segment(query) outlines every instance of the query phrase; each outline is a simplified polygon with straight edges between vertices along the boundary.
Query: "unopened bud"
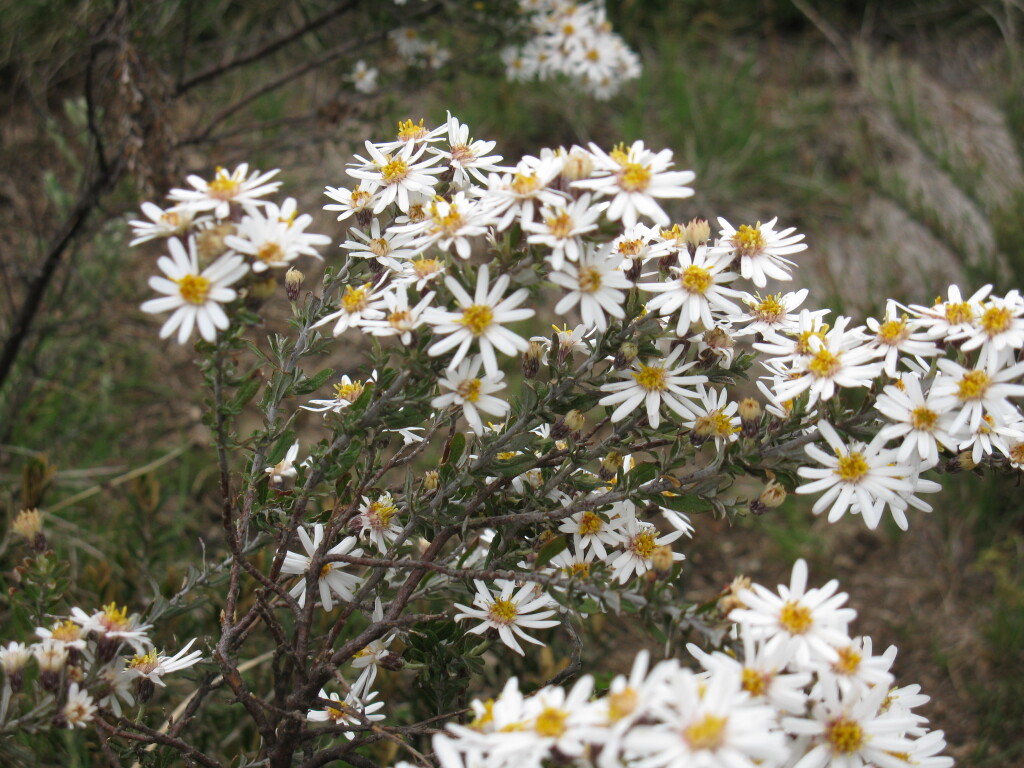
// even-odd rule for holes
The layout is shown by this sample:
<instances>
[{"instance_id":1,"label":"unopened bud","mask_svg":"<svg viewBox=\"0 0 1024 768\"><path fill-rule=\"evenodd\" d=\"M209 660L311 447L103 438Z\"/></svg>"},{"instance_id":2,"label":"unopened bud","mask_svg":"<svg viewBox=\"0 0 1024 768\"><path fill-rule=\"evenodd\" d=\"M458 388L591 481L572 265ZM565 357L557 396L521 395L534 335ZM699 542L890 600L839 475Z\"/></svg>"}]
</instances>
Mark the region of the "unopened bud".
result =
<instances>
[{"instance_id":1,"label":"unopened bud","mask_svg":"<svg viewBox=\"0 0 1024 768\"><path fill-rule=\"evenodd\" d=\"M271 275L262 280L259 280L253 283L248 287L245 298L247 305L251 308L256 308L273 295L277 286L276 278Z\"/></svg>"},{"instance_id":2,"label":"unopened bud","mask_svg":"<svg viewBox=\"0 0 1024 768\"><path fill-rule=\"evenodd\" d=\"M578 435L584 425L585 421L583 413L577 409L573 409L563 416L559 417L553 426L551 432L551 436L556 440L560 440L569 435Z\"/></svg>"},{"instance_id":3,"label":"unopened bud","mask_svg":"<svg viewBox=\"0 0 1024 768\"><path fill-rule=\"evenodd\" d=\"M225 222L211 227L206 228L200 231L196 238L197 252L201 266L211 263L228 250L224 241L227 236L235 234L236 230L235 225L229 222Z\"/></svg>"},{"instance_id":4,"label":"unopened bud","mask_svg":"<svg viewBox=\"0 0 1024 768\"><path fill-rule=\"evenodd\" d=\"M619 348L614 359L614 367L618 370L623 370L631 366L638 355L639 351L637 345L631 342L624 342Z\"/></svg>"},{"instance_id":5,"label":"unopened bud","mask_svg":"<svg viewBox=\"0 0 1024 768\"><path fill-rule=\"evenodd\" d=\"M695 218L688 223L685 229L684 238L687 248L692 256L698 247L707 243L710 237L711 231L709 223L705 220Z\"/></svg>"},{"instance_id":6,"label":"unopened bud","mask_svg":"<svg viewBox=\"0 0 1024 768\"><path fill-rule=\"evenodd\" d=\"M440 474L438 470L427 470L423 477L422 486L425 491L434 491L439 487L440 481Z\"/></svg>"},{"instance_id":7,"label":"unopened bud","mask_svg":"<svg viewBox=\"0 0 1024 768\"><path fill-rule=\"evenodd\" d=\"M974 461L971 451L963 451L948 461L946 465L946 470L951 473L957 473L961 471L971 471L977 467L977 462Z\"/></svg>"},{"instance_id":8,"label":"unopened bud","mask_svg":"<svg viewBox=\"0 0 1024 768\"><path fill-rule=\"evenodd\" d=\"M600 468L598 474L601 479L605 481L609 481L616 477L623 464L623 457L618 451L611 451L606 457L601 460Z\"/></svg>"},{"instance_id":9,"label":"unopened bud","mask_svg":"<svg viewBox=\"0 0 1024 768\"><path fill-rule=\"evenodd\" d=\"M741 400L738 406L738 413L741 419L742 433L744 437L751 438L755 438L759 435L760 424L763 413L762 407L756 399L748 397Z\"/></svg>"},{"instance_id":10,"label":"unopened bud","mask_svg":"<svg viewBox=\"0 0 1024 768\"><path fill-rule=\"evenodd\" d=\"M303 273L292 266L285 274L285 287L287 298L292 302L296 301L299 295L304 277Z\"/></svg>"},{"instance_id":11,"label":"unopened bud","mask_svg":"<svg viewBox=\"0 0 1024 768\"><path fill-rule=\"evenodd\" d=\"M593 158L589 152L580 147L576 146L569 152L564 161L561 177L569 181L576 181L589 178L594 168L594 163Z\"/></svg>"},{"instance_id":12,"label":"unopened bud","mask_svg":"<svg viewBox=\"0 0 1024 768\"><path fill-rule=\"evenodd\" d=\"M774 479L770 479L757 499L752 500L750 504L750 511L756 515L760 515L778 507L786 500L787 493L784 487Z\"/></svg>"},{"instance_id":13,"label":"unopened bud","mask_svg":"<svg viewBox=\"0 0 1024 768\"><path fill-rule=\"evenodd\" d=\"M527 379L535 378L539 373L541 361L544 355L544 347L539 341L529 341L527 349L523 352L522 361L522 367L524 375Z\"/></svg>"},{"instance_id":14,"label":"unopened bud","mask_svg":"<svg viewBox=\"0 0 1024 768\"><path fill-rule=\"evenodd\" d=\"M404 661L401 656L393 652L388 652L380 661L381 666L390 671L400 671L404 666Z\"/></svg>"},{"instance_id":15,"label":"unopened bud","mask_svg":"<svg viewBox=\"0 0 1024 768\"><path fill-rule=\"evenodd\" d=\"M12 528L14 532L26 539L36 553L43 553L47 547L47 542L42 529L42 516L38 509L27 509L20 511L12 522Z\"/></svg>"},{"instance_id":16,"label":"unopened bud","mask_svg":"<svg viewBox=\"0 0 1024 768\"><path fill-rule=\"evenodd\" d=\"M734 609L747 608L746 604L739 597L740 592L751 589L752 583L748 577L740 576L736 576L732 581L723 591L719 598L719 608L724 616L728 616Z\"/></svg>"},{"instance_id":17,"label":"unopened bud","mask_svg":"<svg viewBox=\"0 0 1024 768\"><path fill-rule=\"evenodd\" d=\"M663 579L667 579L671 576L675 560L672 548L668 545L662 545L656 547L651 554L651 560L653 569L659 578Z\"/></svg>"}]
</instances>

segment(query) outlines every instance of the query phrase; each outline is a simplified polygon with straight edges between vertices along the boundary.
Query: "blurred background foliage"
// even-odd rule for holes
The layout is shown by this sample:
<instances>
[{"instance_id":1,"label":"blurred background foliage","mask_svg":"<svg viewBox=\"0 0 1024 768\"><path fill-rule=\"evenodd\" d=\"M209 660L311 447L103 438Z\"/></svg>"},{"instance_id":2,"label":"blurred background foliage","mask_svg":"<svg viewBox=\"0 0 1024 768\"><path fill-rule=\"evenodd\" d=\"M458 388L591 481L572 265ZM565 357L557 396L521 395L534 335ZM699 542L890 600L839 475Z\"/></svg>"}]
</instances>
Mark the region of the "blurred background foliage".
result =
<instances>
[{"instance_id":1,"label":"blurred background foliage","mask_svg":"<svg viewBox=\"0 0 1024 768\"><path fill-rule=\"evenodd\" d=\"M20 339L0 384L0 497L6 522L23 506L43 507L50 544L68 567L61 575L30 563L4 523L0 568L6 589L40 592L35 616L12 610L6 591L0 597L3 639L24 639L46 611L118 600L139 611L157 597L169 598L190 578L216 583L217 528L215 482L191 352L157 341L155 320L138 312L153 265L127 248L128 226L142 199L158 200L187 173L209 174L215 166L283 167L284 191L317 216L318 229L340 240L346 229L320 210L323 185L349 185L343 166L365 137L387 137L407 117L438 125L449 109L508 158L559 144L642 140L674 149L678 165L697 171L697 195L675 209L679 220L723 215L733 222L773 218L808 234L799 279L812 288L811 302L860 316L882 310L886 296L924 304L956 282L969 291L991 281L999 293L1024 286L1024 76L1020 0L626 0L608 5L616 29L643 58L644 76L608 103L587 100L566 83L509 84L496 57L511 2L309 2L0 0L0 340ZM702 518L683 578L695 599L710 598L739 571L771 584L798 555L811 558L814 579L838 576L860 612L859 627L882 645L898 643L897 677L922 683L959 764L997 768L1024 762L1024 698L1024 516L1018 477L948 476L934 515L915 517L910 533L864 531L856 518L828 527L793 499L773 516L728 524ZM385 35L403 24L417 24L456 53L440 71L398 66ZM190 598L165 628L167 646L215 627L217 602ZM356 95L344 77L359 58L382 68L380 95ZM87 739L76 734L57 736L46 748L68 765L89 764ZM617 622L595 622L588 641L611 653L626 638ZM19 318L40 283L39 308L27 329ZM227 740L247 738L226 722L209 725ZM70 589L58 606L45 600L62 578ZM282 322L284 311L267 308L268 328ZM351 355L339 352L333 366L342 374Z\"/></svg>"}]
</instances>

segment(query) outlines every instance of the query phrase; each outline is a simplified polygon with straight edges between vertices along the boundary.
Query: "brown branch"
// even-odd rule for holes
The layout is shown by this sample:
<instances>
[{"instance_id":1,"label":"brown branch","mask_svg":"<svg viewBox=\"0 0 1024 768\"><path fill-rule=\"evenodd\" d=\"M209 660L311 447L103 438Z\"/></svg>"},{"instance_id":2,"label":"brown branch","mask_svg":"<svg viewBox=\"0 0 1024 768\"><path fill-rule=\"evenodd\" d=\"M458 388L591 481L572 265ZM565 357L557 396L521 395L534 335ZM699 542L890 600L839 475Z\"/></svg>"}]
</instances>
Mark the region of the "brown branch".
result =
<instances>
[{"instance_id":1,"label":"brown branch","mask_svg":"<svg viewBox=\"0 0 1024 768\"><path fill-rule=\"evenodd\" d=\"M143 743L156 743L170 747L181 753L183 757L190 759L207 768L225 768L222 764L181 739L173 737L134 721L118 716L116 720L118 727L97 716L94 721L98 727L107 732L111 738L123 738Z\"/></svg>"}]
</instances>

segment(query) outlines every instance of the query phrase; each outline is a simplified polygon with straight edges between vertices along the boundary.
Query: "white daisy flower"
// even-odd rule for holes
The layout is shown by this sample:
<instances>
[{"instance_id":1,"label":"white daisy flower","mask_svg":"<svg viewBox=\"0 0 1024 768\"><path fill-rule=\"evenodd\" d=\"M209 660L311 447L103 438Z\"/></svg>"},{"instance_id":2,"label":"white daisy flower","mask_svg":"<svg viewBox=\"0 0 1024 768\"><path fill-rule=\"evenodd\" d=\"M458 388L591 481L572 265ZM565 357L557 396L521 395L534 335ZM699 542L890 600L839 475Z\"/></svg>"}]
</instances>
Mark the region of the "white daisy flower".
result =
<instances>
[{"instance_id":1,"label":"white daisy flower","mask_svg":"<svg viewBox=\"0 0 1024 768\"><path fill-rule=\"evenodd\" d=\"M560 624L559 620L547 618L556 614L554 608L557 604L542 591L538 596L534 584L527 584L517 589L514 581L498 580L494 581L498 592L489 591L483 581L474 580L476 591L472 607L456 603L455 607L460 611L455 617L456 623L469 618L483 622L467 631L478 635L489 629L497 630L501 642L520 655L526 655L518 642L518 638L537 645L545 644L528 635L524 630L549 628Z\"/></svg>"},{"instance_id":2,"label":"white daisy flower","mask_svg":"<svg viewBox=\"0 0 1024 768\"><path fill-rule=\"evenodd\" d=\"M340 693L332 691L329 695L323 688L319 693L321 701L326 706L321 710L310 710L305 718L311 722L328 722L336 726L362 726L384 720L386 715L378 711L384 707L384 701L374 701L379 692L367 690L366 684L361 685L358 681L342 699ZM349 740L355 739L356 732L347 731L342 734Z\"/></svg>"},{"instance_id":3,"label":"white daisy flower","mask_svg":"<svg viewBox=\"0 0 1024 768\"><path fill-rule=\"evenodd\" d=\"M152 649L145 654L135 656L128 662L127 673L131 679L143 679L161 687L167 687L162 679L164 675L186 669L198 663L203 656L200 650L188 652L192 645L196 642L196 638L192 638L175 656L166 656L157 654L156 650Z\"/></svg>"},{"instance_id":4,"label":"white daisy flower","mask_svg":"<svg viewBox=\"0 0 1024 768\"><path fill-rule=\"evenodd\" d=\"M316 247L329 244L332 240L329 236L303 232L314 221L309 214L297 215L295 198L287 198L280 208L272 203L266 203L263 209L249 208L238 227L237 234L225 236L225 245L240 253L253 257L252 271L259 273L274 267L285 267L301 255L306 255L321 258Z\"/></svg>"},{"instance_id":5,"label":"white daisy flower","mask_svg":"<svg viewBox=\"0 0 1024 768\"><path fill-rule=\"evenodd\" d=\"M447 159L450 167L454 172L453 183L462 189L474 180L483 185L487 184L486 172L496 172L502 170L497 164L503 159L501 155L487 155L494 149L496 142L470 139L469 126L462 123L448 111L447 129L448 149L430 147L429 151Z\"/></svg>"},{"instance_id":6,"label":"white daisy flower","mask_svg":"<svg viewBox=\"0 0 1024 768\"><path fill-rule=\"evenodd\" d=\"M687 403L693 414L691 419L683 422L683 426L690 430L690 440L695 446L699 446L709 439L713 439L718 453L725 447L738 439L741 427L737 401L729 402L726 390L705 389L702 383L697 385L698 398Z\"/></svg>"},{"instance_id":7,"label":"white daisy flower","mask_svg":"<svg viewBox=\"0 0 1024 768\"><path fill-rule=\"evenodd\" d=\"M285 478L293 478L297 475L297 471L294 465L299 449L299 443L297 439L289 448L284 458L275 465L266 467L264 471L269 477L270 486L276 487L281 485Z\"/></svg>"},{"instance_id":8,"label":"white daisy flower","mask_svg":"<svg viewBox=\"0 0 1024 768\"><path fill-rule=\"evenodd\" d=\"M930 389L926 396L922 389L920 377L912 372L902 376L898 384L888 384L873 404L875 408L893 423L882 428L878 434L886 441L902 438L902 442L896 453L896 461L904 463L915 455L930 467L939 461L939 445L951 451L957 447L957 441L950 433L953 417L948 411L940 410L935 404L936 397Z\"/></svg>"},{"instance_id":9,"label":"white daisy flower","mask_svg":"<svg viewBox=\"0 0 1024 768\"><path fill-rule=\"evenodd\" d=\"M932 308L919 305L909 305L908 310L918 317L930 338L945 339L970 335L975 318L981 314L981 303L991 291L992 285L986 285L964 300L957 285L949 285L947 292L947 300L936 299Z\"/></svg>"},{"instance_id":10,"label":"white daisy flower","mask_svg":"<svg viewBox=\"0 0 1024 768\"><path fill-rule=\"evenodd\" d=\"M366 94L370 94L375 93L378 89L377 79L379 72L377 68L371 67L363 60L358 60L354 66L348 78L358 92Z\"/></svg>"},{"instance_id":11,"label":"white daisy flower","mask_svg":"<svg viewBox=\"0 0 1024 768\"><path fill-rule=\"evenodd\" d=\"M84 728L92 721L97 710L91 695L76 682L72 682L68 690L66 700L61 712L64 724L68 729L79 728Z\"/></svg>"},{"instance_id":12,"label":"white daisy flower","mask_svg":"<svg viewBox=\"0 0 1024 768\"><path fill-rule=\"evenodd\" d=\"M158 238L183 237L194 223L198 224L202 220L195 220L193 211L187 208L172 208L165 210L150 202L142 202L141 207L142 212L150 221L133 220L128 223L132 227L134 238L128 245L132 247Z\"/></svg>"},{"instance_id":13,"label":"white daisy flower","mask_svg":"<svg viewBox=\"0 0 1024 768\"><path fill-rule=\"evenodd\" d=\"M791 293L768 294L763 297L758 294L743 294L741 300L749 307L749 311L732 319L735 324L748 323L744 327L735 331L734 335L738 337L760 333L765 336L772 334L790 334L800 331L799 315L795 313L810 292L805 288ZM820 310L812 314L820 317L827 314L828 310Z\"/></svg>"},{"instance_id":14,"label":"white daisy flower","mask_svg":"<svg viewBox=\"0 0 1024 768\"><path fill-rule=\"evenodd\" d=\"M328 562L323 564L316 583L324 610L330 612L334 608L334 594L345 601L350 601L361 580L358 576L344 572L345 563L337 562ZM281 572L285 574L305 576L309 570L312 558L323 541L324 529L322 524L318 523L314 526L314 538L310 538L304 527L298 527L297 534L306 554L304 555L290 551L286 553ZM358 539L354 536L349 536L325 552L325 556L339 555L362 556L362 549L355 547ZM298 601L299 607L304 606L306 597L306 579L302 578L290 589L289 594Z\"/></svg>"},{"instance_id":15,"label":"white daisy flower","mask_svg":"<svg viewBox=\"0 0 1024 768\"><path fill-rule=\"evenodd\" d=\"M410 206L410 193L432 194L437 180L436 175L442 172L442 168L433 167L440 158L436 156L421 160L426 147L409 140L396 154L385 154L368 140L364 144L370 159L356 155L356 159L363 165L346 169L346 173L364 183L371 192L381 191L372 209L374 216L380 213L394 202L402 212L408 213Z\"/></svg>"},{"instance_id":16,"label":"white daisy flower","mask_svg":"<svg viewBox=\"0 0 1024 768\"><path fill-rule=\"evenodd\" d=\"M226 330L231 323L220 305L236 300L237 292L230 287L250 271L242 256L228 252L224 254L203 270L199 270L195 238L189 237L187 251L178 238L168 239L169 256L161 256L157 263L167 277L154 276L149 279L149 286L165 296L144 302L141 307L143 312L151 313L174 312L161 328L160 339L168 338L176 329L178 343L184 344L197 326L203 339L211 343L216 341L217 330Z\"/></svg>"},{"instance_id":17,"label":"white daisy flower","mask_svg":"<svg viewBox=\"0 0 1024 768\"><path fill-rule=\"evenodd\" d=\"M676 328L676 336L685 336L693 323L700 321L706 330L716 325L711 312L715 310L734 315L741 315L741 309L728 298L742 296L741 292L723 286L738 276L726 270L731 259L728 255L721 254L717 255L711 254L705 246L698 246L692 256L687 249L678 252L679 267L672 267L673 277L665 282L655 283L640 283L639 288L660 294L647 303L647 311L657 311L663 316L679 312Z\"/></svg>"},{"instance_id":18,"label":"white daisy flower","mask_svg":"<svg viewBox=\"0 0 1024 768\"><path fill-rule=\"evenodd\" d=\"M449 370L456 368L465 357L471 345L476 341L489 377L500 373L494 349L511 356L527 350L528 342L502 325L526 319L535 315L534 309L516 309L529 297L526 288L518 289L509 296L502 298L510 283L508 274L499 275L492 287L489 283L489 270L486 264L479 268L476 290L472 298L453 277L446 277L445 284L454 296L460 307L459 311L451 312L440 309L432 309L426 313L425 320L433 326L435 333L448 336L435 342L427 351L430 356L437 356L457 347L456 351L448 366Z\"/></svg>"},{"instance_id":19,"label":"white daisy flower","mask_svg":"<svg viewBox=\"0 0 1024 768\"><path fill-rule=\"evenodd\" d=\"M327 186L324 194L337 203L324 205L324 210L338 212L337 220L342 221L355 214L360 222L369 221L379 196L376 192L376 188L372 189L363 189L358 183L355 188L351 190Z\"/></svg>"},{"instance_id":20,"label":"white daisy flower","mask_svg":"<svg viewBox=\"0 0 1024 768\"><path fill-rule=\"evenodd\" d=\"M776 217L764 224L758 223L753 226L742 225L737 229L723 218L719 217L720 238L711 250L716 253L725 253L734 258L738 256L740 263L740 274L745 279L749 279L759 288L766 287L768 277L780 280L791 280L790 268L796 264L784 257L806 250L807 245L801 242L805 236L801 234L792 234L796 228L789 228L775 232Z\"/></svg>"},{"instance_id":21,"label":"white daisy flower","mask_svg":"<svg viewBox=\"0 0 1024 768\"><path fill-rule=\"evenodd\" d=\"M939 352L938 347L925 332L915 332L920 326L918 321L910 320L906 314L898 316L898 305L891 298L887 303L885 314L882 322L871 317L866 320L867 327L875 334L872 343L877 347L879 355L883 358L883 369L888 376L897 377L897 365L901 355L913 355L923 364L920 358L937 356Z\"/></svg>"},{"instance_id":22,"label":"white daisy flower","mask_svg":"<svg viewBox=\"0 0 1024 768\"><path fill-rule=\"evenodd\" d=\"M138 615L127 615L127 607L119 608L114 602L91 614L87 614L77 606L71 609L70 619L84 628L82 634L96 637L102 647L99 652L100 657L112 655L109 651L115 650L123 642L127 642L136 652L140 654L153 645L147 634L152 625L148 624L140 624Z\"/></svg>"},{"instance_id":23,"label":"white daisy flower","mask_svg":"<svg viewBox=\"0 0 1024 768\"><path fill-rule=\"evenodd\" d=\"M1024 344L1024 302L1017 290L1013 290L1002 298L992 297L980 307L980 311L970 332L963 332L952 339L966 338L960 347L964 352L979 349L978 366L987 365L990 361L995 365L1000 365L1009 358L1012 350L1019 350Z\"/></svg>"},{"instance_id":24,"label":"white daisy flower","mask_svg":"<svg viewBox=\"0 0 1024 768\"><path fill-rule=\"evenodd\" d=\"M518 217L521 227L533 221L535 212L540 204L554 208L564 202L566 195L551 188L563 169L563 159L555 156L540 158L527 156L523 158L512 173L490 174L488 178L488 186L485 197L493 207L490 213L499 218L496 229L504 232Z\"/></svg>"},{"instance_id":25,"label":"white daisy flower","mask_svg":"<svg viewBox=\"0 0 1024 768\"><path fill-rule=\"evenodd\" d=\"M412 244L418 251L423 252L433 245L444 251L450 251L453 247L460 258L469 259L472 254L472 238L479 237L487 232L490 225L494 223L490 213L477 201L466 197L466 192L457 192L450 200L438 199L431 201L427 209L428 216L422 221L399 227L395 231L408 233L414 236Z\"/></svg>"},{"instance_id":26,"label":"white daisy flower","mask_svg":"<svg viewBox=\"0 0 1024 768\"><path fill-rule=\"evenodd\" d=\"M623 305L626 299L626 293L633 285L621 270L622 260L621 256L610 254L604 249L588 246L577 256L578 263L563 263L561 270L549 274L549 280L569 291L555 306L556 315L563 315L578 304L583 326L603 332L608 328L607 314L621 321L625 316Z\"/></svg>"},{"instance_id":27,"label":"white daisy flower","mask_svg":"<svg viewBox=\"0 0 1024 768\"><path fill-rule=\"evenodd\" d=\"M363 502L359 509L359 513L353 520L352 526L358 525L360 529L360 536L368 538L382 555L386 553L392 542L396 540L402 529L395 519L398 509L390 493L385 492L373 500L366 496L362 496Z\"/></svg>"},{"instance_id":28,"label":"white daisy flower","mask_svg":"<svg viewBox=\"0 0 1024 768\"><path fill-rule=\"evenodd\" d=\"M449 370L448 375L438 380L439 386L450 391L442 394L431 401L431 407L441 409L454 405L460 406L474 433L481 435L485 431L479 413L481 411L502 418L511 409L508 403L491 394L505 388L506 384L502 381L503 373L489 374L483 377L477 376L483 359L478 355L462 362L454 371Z\"/></svg>"},{"instance_id":29,"label":"white daisy flower","mask_svg":"<svg viewBox=\"0 0 1024 768\"><path fill-rule=\"evenodd\" d=\"M635 574L640 577L654 568L654 557L656 550L669 545L683 535L683 531L677 530L667 534L660 535L656 527L652 524L637 520L634 510L624 515L625 520L621 532L624 538L622 545L624 550L611 560L610 565L613 571L612 578L618 580L619 584L624 584ZM672 563L684 560L686 556L681 553L671 552Z\"/></svg>"},{"instance_id":30,"label":"white daisy flower","mask_svg":"<svg viewBox=\"0 0 1024 768\"><path fill-rule=\"evenodd\" d=\"M383 278L375 285L369 282L359 286L353 284L347 285L341 297L339 309L326 315L312 326L316 328L331 322L336 322L332 331L334 336L339 336L350 328L363 328L368 322L382 319L385 315L379 308L379 303Z\"/></svg>"},{"instance_id":31,"label":"white daisy flower","mask_svg":"<svg viewBox=\"0 0 1024 768\"><path fill-rule=\"evenodd\" d=\"M403 269L403 261L416 256L422 250L412 244L413 236L406 232L400 232L397 227L388 227L381 231L380 219L374 217L370 223L370 232L365 232L353 227L348 230L353 238L341 243L340 247L348 251L351 257L365 259L373 259L383 266L396 271Z\"/></svg>"},{"instance_id":32,"label":"white daisy flower","mask_svg":"<svg viewBox=\"0 0 1024 768\"><path fill-rule=\"evenodd\" d=\"M412 342L412 334L423 322L423 315L436 294L432 291L426 293L415 306L410 307L406 284L397 283L381 294L378 306L385 316L379 320L369 320L363 325L364 331L377 336L399 336L402 343L407 346Z\"/></svg>"},{"instance_id":33,"label":"white daisy flower","mask_svg":"<svg viewBox=\"0 0 1024 768\"><path fill-rule=\"evenodd\" d=\"M301 409L317 412L339 412L353 403L362 395L365 386L374 384L378 372L374 371L368 381L350 379L349 375L343 375L340 381L333 385L335 397L331 399L321 399L311 400L309 405L300 406Z\"/></svg>"},{"instance_id":34,"label":"white daisy flower","mask_svg":"<svg viewBox=\"0 0 1024 768\"><path fill-rule=\"evenodd\" d=\"M591 552L604 562L609 559L609 551L617 547L625 541L625 535L622 531L627 518L620 513L628 502L619 502L601 514L592 510L584 510L576 513L563 520L558 530L572 536L574 549L577 553Z\"/></svg>"},{"instance_id":35,"label":"white daisy flower","mask_svg":"<svg viewBox=\"0 0 1024 768\"><path fill-rule=\"evenodd\" d=\"M523 230L530 233L526 241L531 244L547 246L552 251L546 257L555 271L562 269L565 260L576 261L580 259L583 247L581 236L596 229L598 216L608 207L607 203L591 205L591 195L585 193L577 200L561 204L556 207L545 206L541 212L539 222L527 222L522 225Z\"/></svg>"},{"instance_id":36,"label":"white daisy flower","mask_svg":"<svg viewBox=\"0 0 1024 768\"><path fill-rule=\"evenodd\" d=\"M260 197L276 192L282 183L278 181L272 182L268 181L278 173L279 169L263 173L256 171L248 173L248 164L242 163L230 174L222 167L217 168L213 179L209 182L197 175L189 175L186 180L194 188L190 190L177 188L170 191L167 198L195 212L213 211L216 218L220 220L226 219L231 215L231 203L257 206L266 204Z\"/></svg>"},{"instance_id":37,"label":"white daisy flower","mask_svg":"<svg viewBox=\"0 0 1024 768\"><path fill-rule=\"evenodd\" d=\"M1000 424L1017 416L1017 411L1007 398L1024 396L1024 385L1012 383L1024 373L1024 363L1018 363L1006 368L998 369L990 365L968 369L951 360L939 359L938 364L941 374L936 377L931 388L935 408L940 411L954 411L955 416L949 428L950 432L956 432L964 428L970 432L978 432L984 414L992 416L996 423Z\"/></svg>"},{"instance_id":38,"label":"white daisy flower","mask_svg":"<svg viewBox=\"0 0 1024 768\"><path fill-rule=\"evenodd\" d=\"M600 390L611 393L597 401L599 405L616 405L611 420L616 423L627 417L640 405L644 405L650 426L656 429L660 424L660 408L663 403L682 418L691 418L694 414L686 400L700 397L696 391L683 389L683 386L707 382L707 377L702 375L684 376L684 372L696 364L692 362L678 367L672 367L683 351L682 347L676 347L667 358L650 358L643 362L636 360L630 369L615 372L625 380L602 385Z\"/></svg>"}]
</instances>

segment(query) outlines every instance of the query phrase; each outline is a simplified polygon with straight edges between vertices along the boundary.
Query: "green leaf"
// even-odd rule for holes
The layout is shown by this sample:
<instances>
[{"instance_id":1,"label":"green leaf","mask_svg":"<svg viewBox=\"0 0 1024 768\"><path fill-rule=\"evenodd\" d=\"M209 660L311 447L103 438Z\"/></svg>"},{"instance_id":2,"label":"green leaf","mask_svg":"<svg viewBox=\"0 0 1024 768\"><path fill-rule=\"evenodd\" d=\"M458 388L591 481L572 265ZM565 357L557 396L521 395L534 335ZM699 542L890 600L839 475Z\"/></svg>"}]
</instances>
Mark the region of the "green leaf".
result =
<instances>
[{"instance_id":1,"label":"green leaf","mask_svg":"<svg viewBox=\"0 0 1024 768\"><path fill-rule=\"evenodd\" d=\"M712 508L712 505L706 500L694 494L666 495L657 494L651 497L655 503L673 510L689 514L705 512Z\"/></svg>"},{"instance_id":2,"label":"green leaf","mask_svg":"<svg viewBox=\"0 0 1024 768\"><path fill-rule=\"evenodd\" d=\"M338 473L340 474L345 472L353 466L359 458L362 452L362 445L354 440L340 455L335 466Z\"/></svg>"},{"instance_id":3,"label":"green leaf","mask_svg":"<svg viewBox=\"0 0 1024 768\"><path fill-rule=\"evenodd\" d=\"M334 373L333 369L328 368L321 371L311 377L308 377L297 383L294 390L296 394L302 395L309 394L321 388L324 384Z\"/></svg>"},{"instance_id":4,"label":"green leaf","mask_svg":"<svg viewBox=\"0 0 1024 768\"><path fill-rule=\"evenodd\" d=\"M295 442L295 432L291 430L286 430L278 439L268 455L267 460L268 464L273 466L280 462L285 456L288 450Z\"/></svg>"},{"instance_id":5,"label":"green leaf","mask_svg":"<svg viewBox=\"0 0 1024 768\"><path fill-rule=\"evenodd\" d=\"M567 548L567 537L563 536L559 536L545 544L541 549L534 564L534 569L538 570L547 564L554 557Z\"/></svg>"},{"instance_id":6,"label":"green leaf","mask_svg":"<svg viewBox=\"0 0 1024 768\"><path fill-rule=\"evenodd\" d=\"M624 481L628 488L635 489L652 480L658 475L659 467L653 463L642 463L634 466L624 477Z\"/></svg>"},{"instance_id":7,"label":"green leaf","mask_svg":"<svg viewBox=\"0 0 1024 768\"><path fill-rule=\"evenodd\" d=\"M463 432L456 432L449 442L447 456L442 457L442 465L449 464L456 467L464 451L466 446L466 438Z\"/></svg>"},{"instance_id":8,"label":"green leaf","mask_svg":"<svg viewBox=\"0 0 1024 768\"><path fill-rule=\"evenodd\" d=\"M429 416L431 412L429 409L407 406L400 409L387 412L382 419L383 425L390 429L399 429L422 425Z\"/></svg>"},{"instance_id":9,"label":"green leaf","mask_svg":"<svg viewBox=\"0 0 1024 768\"><path fill-rule=\"evenodd\" d=\"M229 411L235 413L240 412L243 407L253 398L258 391L262 383L261 378L255 373L243 382L229 405Z\"/></svg>"},{"instance_id":10,"label":"green leaf","mask_svg":"<svg viewBox=\"0 0 1024 768\"><path fill-rule=\"evenodd\" d=\"M496 460L489 466L504 477L514 477L532 468L536 465L537 457L531 453L523 453L506 460Z\"/></svg>"}]
</instances>

